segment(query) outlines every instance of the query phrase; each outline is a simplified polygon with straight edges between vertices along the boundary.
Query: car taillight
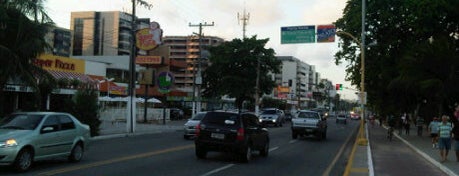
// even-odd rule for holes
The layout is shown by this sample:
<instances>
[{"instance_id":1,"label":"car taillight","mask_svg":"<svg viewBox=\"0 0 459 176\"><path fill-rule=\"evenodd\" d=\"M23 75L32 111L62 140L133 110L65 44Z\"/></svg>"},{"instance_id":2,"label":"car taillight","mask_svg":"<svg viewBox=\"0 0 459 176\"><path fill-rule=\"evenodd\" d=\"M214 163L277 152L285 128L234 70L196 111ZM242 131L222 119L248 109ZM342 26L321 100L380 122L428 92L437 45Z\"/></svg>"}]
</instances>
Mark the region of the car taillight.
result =
<instances>
[{"instance_id":1,"label":"car taillight","mask_svg":"<svg viewBox=\"0 0 459 176\"><path fill-rule=\"evenodd\" d=\"M236 140L240 140L240 141L244 140L244 129L243 128L239 128L237 131L237 135Z\"/></svg>"},{"instance_id":2,"label":"car taillight","mask_svg":"<svg viewBox=\"0 0 459 176\"><path fill-rule=\"evenodd\" d=\"M195 134L197 138L200 134L200 132L201 128L200 130L201 125L199 123L195 128Z\"/></svg>"}]
</instances>

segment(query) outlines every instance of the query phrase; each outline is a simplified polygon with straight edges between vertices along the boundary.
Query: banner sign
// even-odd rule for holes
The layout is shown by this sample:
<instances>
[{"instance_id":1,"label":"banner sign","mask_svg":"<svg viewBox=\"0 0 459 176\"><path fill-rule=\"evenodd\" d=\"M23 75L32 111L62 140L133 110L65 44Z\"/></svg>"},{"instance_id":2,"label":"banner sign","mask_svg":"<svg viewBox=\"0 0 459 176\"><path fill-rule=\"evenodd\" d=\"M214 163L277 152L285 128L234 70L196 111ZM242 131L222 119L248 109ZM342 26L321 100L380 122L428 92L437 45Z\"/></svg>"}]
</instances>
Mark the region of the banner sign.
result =
<instances>
[{"instance_id":1,"label":"banner sign","mask_svg":"<svg viewBox=\"0 0 459 176\"><path fill-rule=\"evenodd\" d=\"M80 59L74 59L66 57L52 55L50 54L43 54L33 61L34 64L44 69L44 70L48 70L61 71L75 73L80 73L84 74L85 70L85 61Z\"/></svg>"},{"instance_id":2,"label":"banner sign","mask_svg":"<svg viewBox=\"0 0 459 176\"><path fill-rule=\"evenodd\" d=\"M136 56L136 60L135 63L138 64L152 64L157 65L162 64L162 57L160 56L142 56L138 55L140 56Z\"/></svg>"},{"instance_id":3,"label":"banner sign","mask_svg":"<svg viewBox=\"0 0 459 176\"><path fill-rule=\"evenodd\" d=\"M317 28L317 41L318 43L333 42L335 41L335 37L336 29L334 25L318 25Z\"/></svg>"}]
</instances>

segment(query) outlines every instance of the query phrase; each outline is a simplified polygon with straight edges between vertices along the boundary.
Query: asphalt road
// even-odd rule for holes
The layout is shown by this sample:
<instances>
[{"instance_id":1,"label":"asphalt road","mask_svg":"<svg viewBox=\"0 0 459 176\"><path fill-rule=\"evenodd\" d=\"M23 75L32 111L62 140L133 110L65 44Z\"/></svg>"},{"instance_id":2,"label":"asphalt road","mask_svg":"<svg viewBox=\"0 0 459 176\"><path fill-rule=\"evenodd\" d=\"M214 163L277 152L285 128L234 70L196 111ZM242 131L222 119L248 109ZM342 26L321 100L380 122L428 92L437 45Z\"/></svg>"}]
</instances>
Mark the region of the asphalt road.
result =
<instances>
[{"instance_id":1,"label":"asphalt road","mask_svg":"<svg viewBox=\"0 0 459 176\"><path fill-rule=\"evenodd\" d=\"M359 121L351 121L347 124L336 124L333 117L328 122L327 139L322 141L311 137L300 138L295 140L291 139L290 123L286 123L283 127L268 127L271 139L269 156L266 158L258 156L258 152L254 152L254 159L248 163L240 163L230 154L210 152L205 160L197 159L194 152L194 144L192 140L184 140L182 131L98 140L94 142L82 161L78 163L68 163L64 158L36 163L30 172L18 174L21 175L52 175L75 176L88 175L107 176L146 175L150 176L155 175L179 176L186 175L200 176L211 175L236 175L240 176L265 175L287 176L324 175L342 175L346 162L345 156L349 156L350 144L353 140ZM19 175L13 171L7 168L0 168L0 175Z\"/></svg>"}]
</instances>

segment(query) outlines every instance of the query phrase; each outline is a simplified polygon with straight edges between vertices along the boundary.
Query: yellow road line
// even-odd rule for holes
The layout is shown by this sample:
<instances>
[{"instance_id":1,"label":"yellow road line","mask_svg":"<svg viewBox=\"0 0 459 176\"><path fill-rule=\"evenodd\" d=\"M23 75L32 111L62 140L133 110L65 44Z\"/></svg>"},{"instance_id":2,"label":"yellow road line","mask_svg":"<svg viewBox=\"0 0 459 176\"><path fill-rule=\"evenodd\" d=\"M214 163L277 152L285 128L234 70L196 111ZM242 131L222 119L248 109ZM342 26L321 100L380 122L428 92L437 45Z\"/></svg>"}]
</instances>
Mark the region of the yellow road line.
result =
<instances>
[{"instance_id":1,"label":"yellow road line","mask_svg":"<svg viewBox=\"0 0 459 176\"><path fill-rule=\"evenodd\" d=\"M369 169L367 168L351 168L350 170L351 172L364 173L368 173L369 171Z\"/></svg>"},{"instance_id":2,"label":"yellow road line","mask_svg":"<svg viewBox=\"0 0 459 176\"><path fill-rule=\"evenodd\" d=\"M351 139L352 135L349 135L343 144L340 148L337 154L334 158L333 160L322 175L323 176L328 176L330 174L331 170L338 160L342 153L343 153L344 149L349 141ZM355 130L359 128L354 128L353 132L350 134L354 134Z\"/></svg>"},{"instance_id":3,"label":"yellow road line","mask_svg":"<svg viewBox=\"0 0 459 176\"><path fill-rule=\"evenodd\" d=\"M88 164L70 167L44 172L37 175L42 176L47 176L59 174L73 171L85 169L100 166L114 163L119 162L136 159L143 158L155 155L157 155L170 152L182 150L194 147L194 144L190 145L188 145L177 147L162 150L145 153L123 157L106 160Z\"/></svg>"}]
</instances>

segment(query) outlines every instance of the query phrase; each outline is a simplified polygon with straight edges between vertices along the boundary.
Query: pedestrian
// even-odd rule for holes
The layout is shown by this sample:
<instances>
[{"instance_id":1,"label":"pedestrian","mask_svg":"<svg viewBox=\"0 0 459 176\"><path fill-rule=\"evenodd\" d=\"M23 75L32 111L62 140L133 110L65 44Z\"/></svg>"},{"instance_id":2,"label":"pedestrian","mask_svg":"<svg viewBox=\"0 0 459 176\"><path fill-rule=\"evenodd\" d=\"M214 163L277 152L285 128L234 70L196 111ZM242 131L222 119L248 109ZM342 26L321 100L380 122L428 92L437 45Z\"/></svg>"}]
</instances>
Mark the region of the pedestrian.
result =
<instances>
[{"instance_id":1,"label":"pedestrian","mask_svg":"<svg viewBox=\"0 0 459 176\"><path fill-rule=\"evenodd\" d=\"M456 119L454 121L453 119L454 125L453 130L453 134L455 145L455 147L456 161L459 162L459 119L459 105L457 105L455 109L454 115Z\"/></svg>"},{"instance_id":2,"label":"pedestrian","mask_svg":"<svg viewBox=\"0 0 459 176\"><path fill-rule=\"evenodd\" d=\"M406 120L405 118L405 123L403 125L405 128L405 133L406 135L410 135L411 122L409 118L407 118Z\"/></svg>"},{"instance_id":3,"label":"pedestrian","mask_svg":"<svg viewBox=\"0 0 459 176\"><path fill-rule=\"evenodd\" d=\"M447 159L448 154L451 147L451 138L452 126L450 122L449 121L449 117L443 114L441 123L440 123L438 128L439 140L438 144L440 151L441 158L441 162L445 162Z\"/></svg>"},{"instance_id":4,"label":"pedestrian","mask_svg":"<svg viewBox=\"0 0 459 176\"><path fill-rule=\"evenodd\" d=\"M418 116L416 120L417 132L417 134L418 136L422 136L424 121L424 119L419 116Z\"/></svg>"},{"instance_id":5,"label":"pedestrian","mask_svg":"<svg viewBox=\"0 0 459 176\"><path fill-rule=\"evenodd\" d=\"M432 121L429 123L428 130L430 133L431 139L432 137L431 143L432 141L432 146L433 148L437 148L438 146L437 147L438 139L438 127L440 123L441 122L439 122L437 117L434 117Z\"/></svg>"}]
</instances>

